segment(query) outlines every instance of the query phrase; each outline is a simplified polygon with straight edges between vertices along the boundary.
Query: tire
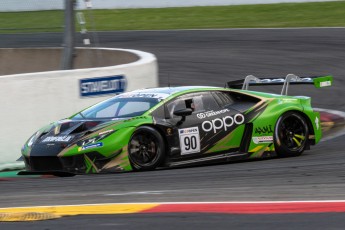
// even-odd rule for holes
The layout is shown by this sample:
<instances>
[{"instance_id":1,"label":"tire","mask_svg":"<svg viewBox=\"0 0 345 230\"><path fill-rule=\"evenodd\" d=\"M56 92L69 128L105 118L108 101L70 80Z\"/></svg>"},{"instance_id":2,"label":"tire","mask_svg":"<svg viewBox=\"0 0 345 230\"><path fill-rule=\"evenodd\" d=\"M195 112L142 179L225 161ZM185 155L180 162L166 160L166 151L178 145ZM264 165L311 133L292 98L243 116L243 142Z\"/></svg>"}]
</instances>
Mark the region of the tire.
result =
<instances>
[{"instance_id":1,"label":"tire","mask_svg":"<svg viewBox=\"0 0 345 230\"><path fill-rule=\"evenodd\" d=\"M152 170L159 166L163 162L164 158L165 143L162 137L158 131L151 127L146 126L142 126L137 129L133 134L129 142L128 146L129 160L134 171L141 171Z\"/></svg>"},{"instance_id":2,"label":"tire","mask_svg":"<svg viewBox=\"0 0 345 230\"><path fill-rule=\"evenodd\" d=\"M308 126L306 121L303 116L296 112L288 112L279 117L275 127L274 138L275 151L279 157L288 157L297 156L301 155L306 148L309 134Z\"/></svg>"}]
</instances>

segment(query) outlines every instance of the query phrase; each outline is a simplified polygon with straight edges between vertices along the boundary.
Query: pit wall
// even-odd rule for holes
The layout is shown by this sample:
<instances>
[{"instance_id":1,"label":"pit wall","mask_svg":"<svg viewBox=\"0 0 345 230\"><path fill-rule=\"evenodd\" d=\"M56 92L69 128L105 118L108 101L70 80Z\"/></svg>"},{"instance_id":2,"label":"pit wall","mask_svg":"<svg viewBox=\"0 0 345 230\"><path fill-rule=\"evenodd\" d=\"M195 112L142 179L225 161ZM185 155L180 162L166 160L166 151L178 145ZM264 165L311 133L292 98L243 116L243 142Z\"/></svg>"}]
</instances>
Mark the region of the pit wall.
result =
<instances>
[{"instance_id":1,"label":"pit wall","mask_svg":"<svg viewBox=\"0 0 345 230\"><path fill-rule=\"evenodd\" d=\"M126 83L125 91L129 91L140 88L153 87L158 86L158 72L157 61L154 55L149 53L133 50L100 48L98 49L89 49L81 48L76 50L80 55L77 61L77 66L84 69L41 72L50 65L48 69L56 67L52 57L57 57L61 50L37 49L32 50L35 55L31 56L14 55L17 50L18 54L29 53L29 49L20 50L0 49L0 58L3 57L3 52L7 53L12 52L12 58L7 57L6 63L11 59L13 63L9 63L14 71L22 72L23 70L38 71L34 73L16 74L0 76L0 106L1 110L0 120L2 124L0 130L0 164L11 162L15 162L20 156L20 152L21 148L27 139L37 130L41 127L57 120L68 117L85 108L110 97L115 95L85 97L81 97L80 80L91 78L101 78L115 76L124 76ZM92 68L86 68L94 65L98 61L90 59L90 54L93 59L97 59L102 51L110 59L99 64L104 65L110 64L112 56L115 61L112 66ZM29 65L35 57L40 57L32 63L42 63ZM43 57L47 52L50 53L55 52L55 54ZM1 66L5 65L2 58L1 59ZM12 59L17 56L18 60ZM56 61L59 64L59 57ZM41 55L38 54L42 51Z\"/></svg>"}]
</instances>

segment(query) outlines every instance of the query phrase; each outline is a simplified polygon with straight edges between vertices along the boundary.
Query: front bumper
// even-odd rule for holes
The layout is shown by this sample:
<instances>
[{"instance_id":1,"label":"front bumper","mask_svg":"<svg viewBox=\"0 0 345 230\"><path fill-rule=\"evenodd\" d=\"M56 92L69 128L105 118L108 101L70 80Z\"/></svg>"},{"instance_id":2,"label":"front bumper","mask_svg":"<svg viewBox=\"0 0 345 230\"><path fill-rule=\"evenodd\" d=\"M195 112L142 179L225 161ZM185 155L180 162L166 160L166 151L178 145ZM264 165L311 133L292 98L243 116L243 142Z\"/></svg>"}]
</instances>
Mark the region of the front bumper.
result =
<instances>
[{"instance_id":1,"label":"front bumper","mask_svg":"<svg viewBox=\"0 0 345 230\"><path fill-rule=\"evenodd\" d=\"M55 171L66 172L76 174L106 173L118 172L131 171L132 169L128 160L128 153L126 149L121 149L116 151L109 157L105 157L98 152L89 152L84 154L80 154L72 156L65 156L61 157L57 156L45 156L41 154L37 155L23 156L27 172L46 172Z\"/></svg>"},{"instance_id":2,"label":"front bumper","mask_svg":"<svg viewBox=\"0 0 345 230\"><path fill-rule=\"evenodd\" d=\"M79 174L86 173L86 167L84 161L84 157L81 155L78 156L68 157L61 158L56 156L36 156L24 157L25 167L26 165L26 171L33 172L42 172L59 171Z\"/></svg>"}]
</instances>

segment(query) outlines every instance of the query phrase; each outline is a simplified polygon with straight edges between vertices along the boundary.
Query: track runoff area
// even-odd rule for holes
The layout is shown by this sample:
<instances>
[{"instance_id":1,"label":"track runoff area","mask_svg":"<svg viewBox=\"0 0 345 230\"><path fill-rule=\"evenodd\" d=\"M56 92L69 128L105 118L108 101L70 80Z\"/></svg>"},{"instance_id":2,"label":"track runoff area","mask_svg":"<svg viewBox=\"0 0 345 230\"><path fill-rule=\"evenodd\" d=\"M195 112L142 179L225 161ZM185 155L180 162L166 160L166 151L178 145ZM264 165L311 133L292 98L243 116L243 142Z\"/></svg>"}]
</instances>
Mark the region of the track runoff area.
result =
<instances>
[{"instance_id":1,"label":"track runoff area","mask_svg":"<svg viewBox=\"0 0 345 230\"><path fill-rule=\"evenodd\" d=\"M341 213L345 212L345 201L277 201L273 202L196 202L156 203L128 203L106 204L64 205L66 206L44 206L30 207L0 208L0 221L30 221L54 219L68 216L83 215L97 215L147 213L147 214L164 213L211 213L234 214L287 214L310 213Z\"/></svg>"}]
</instances>

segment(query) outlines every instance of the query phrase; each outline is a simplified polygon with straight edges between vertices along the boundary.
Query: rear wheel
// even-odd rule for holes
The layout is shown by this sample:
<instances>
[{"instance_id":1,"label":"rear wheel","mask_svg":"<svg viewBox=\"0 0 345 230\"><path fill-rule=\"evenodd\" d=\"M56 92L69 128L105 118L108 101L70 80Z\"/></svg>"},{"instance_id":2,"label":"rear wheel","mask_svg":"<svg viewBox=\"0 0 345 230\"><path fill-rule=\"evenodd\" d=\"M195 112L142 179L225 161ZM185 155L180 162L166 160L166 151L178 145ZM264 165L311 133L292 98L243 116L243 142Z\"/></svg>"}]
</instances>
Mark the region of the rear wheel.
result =
<instances>
[{"instance_id":1,"label":"rear wheel","mask_svg":"<svg viewBox=\"0 0 345 230\"><path fill-rule=\"evenodd\" d=\"M161 164L164 158L164 152L165 146L164 141L162 137L158 131L151 127L146 126L142 126L137 129L132 136L128 145L129 157L130 162L134 170L140 171L147 170L152 170Z\"/></svg>"},{"instance_id":2,"label":"rear wheel","mask_svg":"<svg viewBox=\"0 0 345 230\"><path fill-rule=\"evenodd\" d=\"M283 157L298 156L302 154L307 144L309 133L307 124L305 118L296 112L287 112L280 117L277 122L275 127L274 138L275 149L278 156Z\"/></svg>"}]
</instances>

